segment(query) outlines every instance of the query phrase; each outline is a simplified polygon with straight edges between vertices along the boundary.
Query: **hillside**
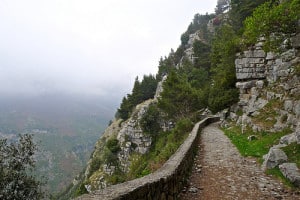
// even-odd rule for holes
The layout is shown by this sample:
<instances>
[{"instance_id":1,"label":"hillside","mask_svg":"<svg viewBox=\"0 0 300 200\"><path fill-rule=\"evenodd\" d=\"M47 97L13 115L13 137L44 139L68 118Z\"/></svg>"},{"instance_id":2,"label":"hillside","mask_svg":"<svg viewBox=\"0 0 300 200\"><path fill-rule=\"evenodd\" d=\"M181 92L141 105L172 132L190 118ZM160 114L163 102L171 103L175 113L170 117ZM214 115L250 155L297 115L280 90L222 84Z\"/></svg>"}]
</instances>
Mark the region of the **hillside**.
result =
<instances>
[{"instance_id":1,"label":"hillside","mask_svg":"<svg viewBox=\"0 0 300 200\"><path fill-rule=\"evenodd\" d=\"M181 37L181 43L176 51L172 50L168 56L160 59L157 74L143 77L141 81L137 78L131 94L124 97L114 120L97 143L85 171L74 181L72 186L61 197L67 198L102 189L114 184L137 178L151 173L159 168L176 150L191 130L194 124L204 116L211 113L219 113L223 118L222 124L232 142L238 146L243 156L255 156L261 160L265 159L265 165L269 168L267 156L263 157L280 139L284 146L287 158L299 167L299 120L300 116L299 69L299 21L300 17L299 8L300 4L298 0L276 1L269 2L260 0L252 1L231 0L233 1L218 1L216 13L203 15L196 14L193 20ZM258 141L263 150L255 149L250 155L249 147L243 155L242 150L247 145L252 145L251 141ZM264 141L271 136L272 140ZM234 140L239 137L245 140Z\"/></svg>"}]
</instances>

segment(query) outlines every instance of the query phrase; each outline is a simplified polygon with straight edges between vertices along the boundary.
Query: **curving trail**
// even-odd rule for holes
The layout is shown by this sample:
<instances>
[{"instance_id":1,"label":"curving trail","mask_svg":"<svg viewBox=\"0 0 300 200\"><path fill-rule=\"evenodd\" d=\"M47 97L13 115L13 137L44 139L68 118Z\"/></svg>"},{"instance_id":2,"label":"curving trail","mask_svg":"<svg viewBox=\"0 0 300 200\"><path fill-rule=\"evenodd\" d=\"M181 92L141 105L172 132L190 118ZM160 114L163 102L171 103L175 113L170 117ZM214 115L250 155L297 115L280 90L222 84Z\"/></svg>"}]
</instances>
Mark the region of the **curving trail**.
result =
<instances>
[{"instance_id":1,"label":"curving trail","mask_svg":"<svg viewBox=\"0 0 300 200\"><path fill-rule=\"evenodd\" d=\"M260 167L253 158L245 158L241 156L236 148L218 127L216 123L210 125L203 129L199 143L199 150L194 163L192 174L186 186L180 195L180 199L185 200L221 200L233 200L237 199L246 200L271 200L275 199L294 200L300 200L300 191L291 191L278 181L267 175L260 169Z\"/></svg>"}]
</instances>

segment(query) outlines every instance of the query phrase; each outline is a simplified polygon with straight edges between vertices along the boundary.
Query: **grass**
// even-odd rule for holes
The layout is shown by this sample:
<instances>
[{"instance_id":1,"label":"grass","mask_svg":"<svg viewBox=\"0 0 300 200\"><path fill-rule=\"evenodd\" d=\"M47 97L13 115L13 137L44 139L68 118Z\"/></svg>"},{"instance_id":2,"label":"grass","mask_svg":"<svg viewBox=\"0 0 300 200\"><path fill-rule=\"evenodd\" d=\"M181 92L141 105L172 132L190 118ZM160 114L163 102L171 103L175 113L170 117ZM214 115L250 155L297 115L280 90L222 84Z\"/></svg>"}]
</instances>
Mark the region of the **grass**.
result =
<instances>
[{"instance_id":1,"label":"grass","mask_svg":"<svg viewBox=\"0 0 300 200\"><path fill-rule=\"evenodd\" d=\"M240 127L232 127L234 128L224 130L225 133L236 147L237 147L242 156L250 156L259 158L259 160L261 160L263 155L267 154L269 150L269 148L278 143L279 139L290 132L290 130L285 130L281 132L273 133L262 132L256 133L253 132L248 130L243 134L241 134L241 131ZM255 135L256 140L249 141L247 137L251 135Z\"/></svg>"},{"instance_id":2,"label":"grass","mask_svg":"<svg viewBox=\"0 0 300 200\"><path fill-rule=\"evenodd\" d=\"M287 146L282 148L282 149L286 154L288 157L289 162L297 163L296 164L299 169L300 167L300 144L294 143L291 144Z\"/></svg>"},{"instance_id":3,"label":"grass","mask_svg":"<svg viewBox=\"0 0 300 200\"><path fill-rule=\"evenodd\" d=\"M260 114L254 117L253 118L253 122L261 127L264 127L265 129L269 129L273 127L276 122L276 116L278 116L278 113L276 112L276 108L281 108L282 106L282 102L278 99L272 99L264 106L260 112Z\"/></svg>"},{"instance_id":4,"label":"grass","mask_svg":"<svg viewBox=\"0 0 300 200\"><path fill-rule=\"evenodd\" d=\"M280 132L272 133L262 132L258 133L254 133L248 130L242 135L240 127L235 126L230 129L225 129L224 132L238 149L242 156L246 157L247 156L256 157L261 164L263 160L263 155L267 154L269 150L274 144L278 144L280 138L285 135L291 133L291 129L286 129ZM295 143L291 145L283 148L288 157L290 162L295 162L299 168L300 164L300 145ZM294 188L291 182L284 177L280 171L278 167L271 169L269 169L265 172L269 175L272 175L280 179L283 183L289 187ZM248 136L255 135L256 139L251 141L248 140Z\"/></svg>"}]
</instances>

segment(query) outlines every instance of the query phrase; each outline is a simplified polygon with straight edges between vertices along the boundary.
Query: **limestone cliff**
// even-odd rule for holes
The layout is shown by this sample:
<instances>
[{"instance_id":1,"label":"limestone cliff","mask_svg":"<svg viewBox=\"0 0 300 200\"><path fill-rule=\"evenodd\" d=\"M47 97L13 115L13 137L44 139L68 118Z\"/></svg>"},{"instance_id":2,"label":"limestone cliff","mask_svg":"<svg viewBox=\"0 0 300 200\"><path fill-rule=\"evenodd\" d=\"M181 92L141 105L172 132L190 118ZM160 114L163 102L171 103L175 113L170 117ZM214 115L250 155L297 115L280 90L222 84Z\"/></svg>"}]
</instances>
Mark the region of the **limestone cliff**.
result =
<instances>
[{"instance_id":1,"label":"limestone cliff","mask_svg":"<svg viewBox=\"0 0 300 200\"><path fill-rule=\"evenodd\" d=\"M141 128L140 121L150 105L156 102L162 91L162 83L166 78L166 76L158 83L156 93L153 99L146 100L135 107L129 119L125 121L121 119L116 119L111 123L97 142L93 153L85 171L82 183L89 192L91 191L105 188L109 185L113 184L112 178L115 174L119 174L116 176L121 176L120 173L128 173L133 155L142 155L148 152L152 142L152 138L143 132ZM107 161L106 157L107 151L107 144L110 140L117 140L119 149L115 153L116 158L115 162Z\"/></svg>"}]
</instances>

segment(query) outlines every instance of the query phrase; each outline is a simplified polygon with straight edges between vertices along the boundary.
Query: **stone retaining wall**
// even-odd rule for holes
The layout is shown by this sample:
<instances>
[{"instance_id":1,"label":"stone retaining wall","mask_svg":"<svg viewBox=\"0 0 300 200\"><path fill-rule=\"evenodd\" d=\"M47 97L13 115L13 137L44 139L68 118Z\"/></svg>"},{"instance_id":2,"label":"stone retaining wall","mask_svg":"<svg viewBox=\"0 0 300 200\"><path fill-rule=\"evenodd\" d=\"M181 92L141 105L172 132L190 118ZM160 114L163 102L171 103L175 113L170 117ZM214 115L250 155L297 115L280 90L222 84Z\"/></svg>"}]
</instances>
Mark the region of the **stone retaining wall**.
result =
<instances>
[{"instance_id":1,"label":"stone retaining wall","mask_svg":"<svg viewBox=\"0 0 300 200\"><path fill-rule=\"evenodd\" d=\"M119 184L111 186L103 190L96 191L91 194L87 194L79 197L78 200L90 200L94 199L109 200L118 200L122 199L135 200L141 199L150 200L158 199L167 200L171 200L176 199L181 190L188 175L192 166L193 161L194 157L194 152L196 148L197 143L197 139L202 128L213 122L219 121L219 117L209 117L211 118L206 118L196 124L186 140L179 148L174 155L173 154L170 158L160 169L153 173L141 178Z\"/></svg>"}]
</instances>

